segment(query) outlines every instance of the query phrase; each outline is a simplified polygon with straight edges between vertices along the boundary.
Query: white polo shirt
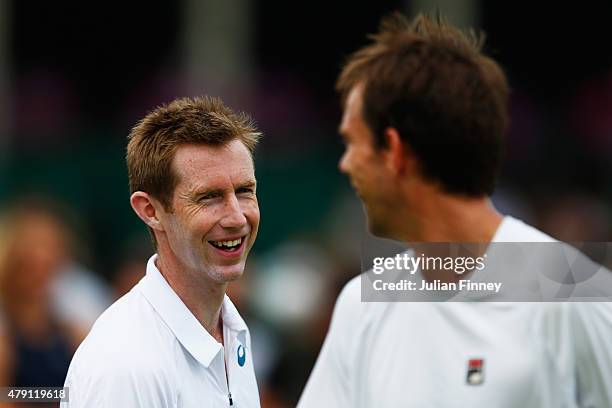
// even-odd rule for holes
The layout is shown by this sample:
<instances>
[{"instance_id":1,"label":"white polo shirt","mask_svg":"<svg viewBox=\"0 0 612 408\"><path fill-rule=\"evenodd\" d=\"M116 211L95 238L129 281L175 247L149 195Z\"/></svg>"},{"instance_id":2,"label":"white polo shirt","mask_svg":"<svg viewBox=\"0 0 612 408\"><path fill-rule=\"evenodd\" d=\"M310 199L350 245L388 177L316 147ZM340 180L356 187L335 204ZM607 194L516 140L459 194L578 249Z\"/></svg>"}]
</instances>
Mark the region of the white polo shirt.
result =
<instances>
[{"instance_id":1,"label":"white polo shirt","mask_svg":"<svg viewBox=\"0 0 612 408\"><path fill-rule=\"evenodd\" d=\"M298 408L334 407L338 408L405 407L433 408L464 407L527 408L612 407L612 304L604 303L567 304L553 303L365 303L361 302L361 285L358 277L348 283L338 298L326 340L299 402ZM515 219L506 216L493 239L497 242L546 242L554 239Z\"/></svg>"},{"instance_id":2,"label":"white polo shirt","mask_svg":"<svg viewBox=\"0 0 612 408\"><path fill-rule=\"evenodd\" d=\"M216 341L201 325L165 280L155 265L156 254L148 262L146 275L131 291L116 302L98 318L91 331L76 352L70 366L65 384L69 389L69 403L62 403L61 408L103 408L232 407L260 407L259 396L254 372L249 331L232 302L225 296L222 307L225 347Z\"/></svg>"}]
</instances>

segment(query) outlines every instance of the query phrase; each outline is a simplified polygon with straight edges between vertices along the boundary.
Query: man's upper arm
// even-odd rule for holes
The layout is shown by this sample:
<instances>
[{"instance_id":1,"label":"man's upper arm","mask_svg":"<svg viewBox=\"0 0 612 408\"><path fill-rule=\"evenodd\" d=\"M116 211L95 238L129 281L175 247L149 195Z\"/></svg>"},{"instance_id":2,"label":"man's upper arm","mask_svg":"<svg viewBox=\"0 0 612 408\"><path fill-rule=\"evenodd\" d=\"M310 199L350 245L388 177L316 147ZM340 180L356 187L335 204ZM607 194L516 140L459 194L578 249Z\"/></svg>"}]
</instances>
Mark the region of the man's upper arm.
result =
<instances>
[{"instance_id":1,"label":"man's upper arm","mask_svg":"<svg viewBox=\"0 0 612 408\"><path fill-rule=\"evenodd\" d=\"M350 375L353 362L350 356L350 344L354 344L354 328L357 321L360 308L360 282L358 277L347 284L337 300L329 330L321 351L298 404L298 408L338 407L339 408L352 406L351 385L351 379Z\"/></svg>"}]
</instances>

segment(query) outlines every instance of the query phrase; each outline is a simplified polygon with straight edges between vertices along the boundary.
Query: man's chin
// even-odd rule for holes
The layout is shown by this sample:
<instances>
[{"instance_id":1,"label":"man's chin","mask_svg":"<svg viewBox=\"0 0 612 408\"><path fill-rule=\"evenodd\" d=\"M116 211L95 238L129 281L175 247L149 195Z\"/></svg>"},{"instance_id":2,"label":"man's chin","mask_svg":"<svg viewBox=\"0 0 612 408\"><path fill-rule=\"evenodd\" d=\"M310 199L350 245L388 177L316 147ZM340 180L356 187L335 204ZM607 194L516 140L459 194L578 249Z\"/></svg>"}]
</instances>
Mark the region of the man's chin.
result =
<instances>
[{"instance_id":1,"label":"man's chin","mask_svg":"<svg viewBox=\"0 0 612 408\"><path fill-rule=\"evenodd\" d=\"M244 272L244 263L240 263L235 265L217 266L213 272L213 279L220 283L227 283L235 281L239 279L243 276Z\"/></svg>"}]
</instances>

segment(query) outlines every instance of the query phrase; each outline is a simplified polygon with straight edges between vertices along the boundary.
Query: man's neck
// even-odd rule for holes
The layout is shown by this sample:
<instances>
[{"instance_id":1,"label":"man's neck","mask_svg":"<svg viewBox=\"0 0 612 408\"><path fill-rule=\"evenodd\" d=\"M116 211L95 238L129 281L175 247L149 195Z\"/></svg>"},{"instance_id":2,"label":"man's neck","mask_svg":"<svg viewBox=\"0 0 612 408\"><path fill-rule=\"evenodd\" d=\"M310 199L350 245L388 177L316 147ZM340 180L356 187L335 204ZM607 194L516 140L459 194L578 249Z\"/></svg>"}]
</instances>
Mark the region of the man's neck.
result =
<instances>
[{"instance_id":1,"label":"man's neck","mask_svg":"<svg viewBox=\"0 0 612 408\"><path fill-rule=\"evenodd\" d=\"M426 243L452 243L465 244L469 243L480 244L487 244L492 241L504 217L494 209L488 197L473 198L447 194L436 191L429 191L430 194L421 195L420 205L414 206L412 210L418 212L414 216L415 223L404 231L400 238L406 243L422 243L426 245L420 245L422 252L429 256L438 256L439 247L427 247ZM447 282L457 281L460 277L453 272L435 271L435 273L424 273L425 278L429 280L436 279ZM474 247L470 246L472 252L476 248L484 253L488 245ZM471 255L479 256L483 254L479 253ZM432 254L426 254L431 251L435 252ZM459 257L462 254L454 254Z\"/></svg>"},{"instance_id":2,"label":"man's neck","mask_svg":"<svg viewBox=\"0 0 612 408\"><path fill-rule=\"evenodd\" d=\"M219 342L223 344L223 324L221 318L221 311L227 285L209 281L204 276L198 276L198 273L178 266L173 256L165 253L160 249L156 264L158 269L170 286L175 292L208 333Z\"/></svg>"},{"instance_id":3,"label":"man's neck","mask_svg":"<svg viewBox=\"0 0 612 408\"><path fill-rule=\"evenodd\" d=\"M398 231L398 239L405 242L444 242L467 243L487 243L492 240L503 219L502 215L494 208L488 197L481 197L475 198L449 194L439 191L436 187L427 185L416 192L412 192L407 197L409 208L405 218L413 221L402 231Z\"/></svg>"},{"instance_id":4,"label":"man's neck","mask_svg":"<svg viewBox=\"0 0 612 408\"><path fill-rule=\"evenodd\" d=\"M434 211L424 218L423 229L423 242L487 243L492 240L503 219L502 215L495 210L488 199L473 200L469 199L452 199L447 202L438 203Z\"/></svg>"}]
</instances>

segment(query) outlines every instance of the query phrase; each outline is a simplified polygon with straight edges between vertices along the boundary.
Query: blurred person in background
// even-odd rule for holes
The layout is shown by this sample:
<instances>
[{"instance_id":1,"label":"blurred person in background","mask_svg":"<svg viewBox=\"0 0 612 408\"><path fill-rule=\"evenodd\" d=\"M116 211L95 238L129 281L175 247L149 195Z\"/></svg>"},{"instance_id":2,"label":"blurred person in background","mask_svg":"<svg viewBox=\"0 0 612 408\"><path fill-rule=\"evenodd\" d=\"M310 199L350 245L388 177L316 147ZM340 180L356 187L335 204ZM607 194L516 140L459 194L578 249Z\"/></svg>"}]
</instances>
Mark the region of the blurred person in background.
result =
<instances>
[{"instance_id":1,"label":"blurred person in background","mask_svg":"<svg viewBox=\"0 0 612 408\"><path fill-rule=\"evenodd\" d=\"M2 254L0 258L0 309L4 315L3 324L4 331L0 327L0 336L5 335L4 352L9 358L4 360L4 385L19 386L62 386L72 354L83 338L87 328L58 314L53 304L52 286L55 279L72 257L71 233L59 214L46 202L29 201L17 204L4 215Z\"/></svg>"},{"instance_id":2,"label":"blurred person in background","mask_svg":"<svg viewBox=\"0 0 612 408\"><path fill-rule=\"evenodd\" d=\"M373 43L353 53L337 81L344 108L340 131L346 147L339 164L363 202L370 231L378 236L405 242L556 242L553 238L514 218L500 214L490 202L501 159L503 135L507 125L508 84L499 65L481 52L482 37L461 32L440 18L416 17L412 22L397 14L383 21L380 32L372 37ZM345 286L337 301L327 337L299 403L298 408L402 406L407 407L571 407L575 406L612 407L612 356L609 340L612 333L612 308L606 303L573 304L487 303L462 302L444 303L361 302L361 277L356 277ZM462 278L450 270L434 276L448 283ZM422 272L431 283L434 277Z\"/></svg>"},{"instance_id":3,"label":"blurred person in background","mask_svg":"<svg viewBox=\"0 0 612 408\"><path fill-rule=\"evenodd\" d=\"M157 253L148 260L145 277L131 290L103 313L77 351L71 363L65 384L70 390L70 402L61 405L69 408L116 407L160 407L231 406L258 407L260 403L253 365L250 335L246 324L226 294L228 284L242 277L248 253L256 239L259 223L259 211L252 153L260 135L248 115L235 113L215 97L178 99L151 112L131 130L127 151L127 162L132 208L150 230Z\"/></svg>"}]
</instances>

